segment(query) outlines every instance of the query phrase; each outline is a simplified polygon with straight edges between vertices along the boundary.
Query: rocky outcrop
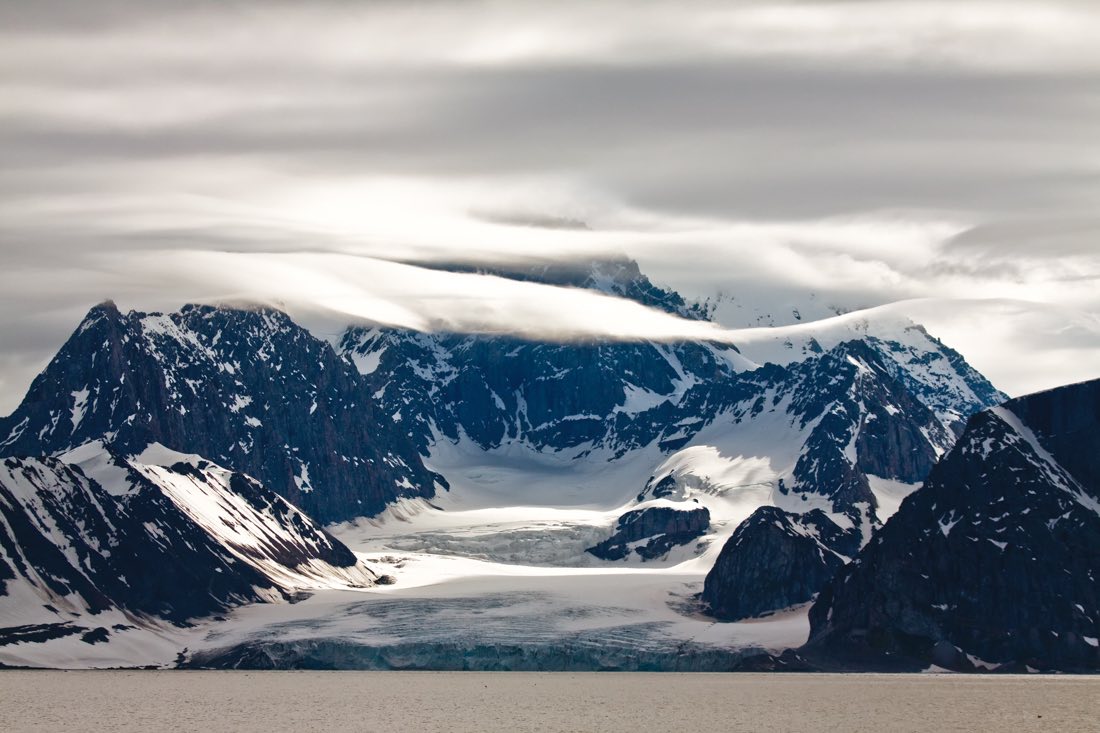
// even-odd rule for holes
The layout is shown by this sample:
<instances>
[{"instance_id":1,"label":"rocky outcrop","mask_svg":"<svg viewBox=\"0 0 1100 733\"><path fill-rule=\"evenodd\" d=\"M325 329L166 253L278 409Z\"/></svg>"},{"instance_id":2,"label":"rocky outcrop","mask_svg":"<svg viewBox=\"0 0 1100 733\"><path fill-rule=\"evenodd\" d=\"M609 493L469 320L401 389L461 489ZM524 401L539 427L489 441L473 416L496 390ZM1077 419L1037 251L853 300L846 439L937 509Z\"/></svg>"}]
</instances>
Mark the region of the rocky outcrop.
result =
<instances>
[{"instance_id":1,"label":"rocky outcrop","mask_svg":"<svg viewBox=\"0 0 1100 733\"><path fill-rule=\"evenodd\" d=\"M278 310L188 306L173 314L120 313L111 302L95 307L33 385L17 410L0 423L0 455L39 455L64 451L102 437L122 453L137 454L153 441L184 453L195 454L254 477L324 523L378 513L397 496L432 496L440 478L425 469L403 426L377 408L366 380L325 342L315 338Z\"/></svg>"},{"instance_id":2,"label":"rocky outcrop","mask_svg":"<svg viewBox=\"0 0 1100 733\"><path fill-rule=\"evenodd\" d=\"M792 409L806 425L817 420L795 469L791 488L835 495L846 507L865 502L873 508L875 501L866 478L868 474L908 482L922 481L934 463L938 452L951 444L953 438L931 410L911 393L878 350L863 341L850 341L841 344L820 357L795 365L796 385L792 390Z\"/></svg>"},{"instance_id":3,"label":"rocky outcrop","mask_svg":"<svg viewBox=\"0 0 1100 733\"><path fill-rule=\"evenodd\" d=\"M916 666L937 665L955 669L989 668L1061 670L1100 670L1100 380L1017 399L974 416L953 450L933 469L925 485L903 503L900 510L848 567L841 569L812 608L809 653L833 658L861 660L903 659Z\"/></svg>"},{"instance_id":4,"label":"rocky outcrop","mask_svg":"<svg viewBox=\"0 0 1100 733\"><path fill-rule=\"evenodd\" d=\"M761 507L740 525L724 546L714 566L707 576L701 598L710 614L721 620L730 621L753 617L810 601L859 547L860 534L852 528L844 530L819 509L800 516L772 507Z\"/></svg>"},{"instance_id":5,"label":"rocky outcrop","mask_svg":"<svg viewBox=\"0 0 1100 733\"><path fill-rule=\"evenodd\" d=\"M587 552L603 560L620 560L633 553L645 560L654 559L664 556L674 547L690 543L705 534L710 525L710 513L704 506L685 510L671 507L649 507L630 511L619 517L615 532L610 538L587 550Z\"/></svg>"}]
</instances>

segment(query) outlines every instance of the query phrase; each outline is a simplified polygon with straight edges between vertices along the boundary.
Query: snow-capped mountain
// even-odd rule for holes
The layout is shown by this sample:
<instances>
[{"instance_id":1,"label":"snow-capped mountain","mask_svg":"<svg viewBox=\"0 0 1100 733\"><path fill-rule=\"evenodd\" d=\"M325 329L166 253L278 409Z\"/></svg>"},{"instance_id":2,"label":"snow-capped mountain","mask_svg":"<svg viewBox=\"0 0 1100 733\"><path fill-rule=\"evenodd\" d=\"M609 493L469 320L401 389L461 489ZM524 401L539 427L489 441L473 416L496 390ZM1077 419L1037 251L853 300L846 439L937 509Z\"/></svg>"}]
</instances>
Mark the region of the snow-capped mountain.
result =
<instances>
[{"instance_id":1,"label":"snow-capped mountain","mask_svg":"<svg viewBox=\"0 0 1100 733\"><path fill-rule=\"evenodd\" d=\"M39 642L79 635L90 644L166 621L180 623L247 603L295 598L300 591L322 588L369 587L379 576L302 512L253 479L194 456L181 455L155 444L136 457L125 457L95 441L57 458L7 458L0 462L0 616L6 628L0 634L0 644L16 643L33 636Z\"/></svg>"},{"instance_id":2,"label":"snow-capped mountain","mask_svg":"<svg viewBox=\"0 0 1100 733\"><path fill-rule=\"evenodd\" d=\"M436 458L463 443L490 465L501 454L556 455L573 462L606 461L610 467L623 466L622 482L637 472L626 468L649 462L641 484L621 487L619 499L694 498L705 495L737 506L718 515L741 521L759 505L774 504L796 513L821 508L846 527L859 526L866 537L896 507L898 492L913 489L954 441L957 417L1003 397L955 355L919 329L913 334L925 347L880 338L843 341L782 365L757 366L732 347L705 343L624 343L552 344L484 336L420 334L392 330L352 328L341 339L341 349L369 379L385 412L410 429L429 465L456 480ZM933 390L929 375L950 372L958 390L928 406L921 398Z\"/></svg>"},{"instance_id":3,"label":"snow-capped mountain","mask_svg":"<svg viewBox=\"0 0 1100 733\"><path fill-rule=\"evenodd\" d=\"M16 412L0 421L0 456L56 454L101 438L123 453L136 453L155 442L256 477L320 521L327 522L376 513L398 496L431 496L439 479L426 470L407 436L377 411L366 385L355 370L322 342L274 309L189 306L174 314L122 313L110 302L94 307L31 388Z\"/></svg>"},{"instance_id":4,"label":"snow-capped mountain","mask_svg":"<svg viewBox=\"0 0 1100 733\"><path fill-rule=\"evenodd\" d=\"M954 443L967 416L1004 398L961 357L911 321L853 314L818 323L740 333L744 342L538 342L508 337L349 327L333 349L273 309L188 306L173 314L121 313L108 302L94 308L32 387L15 414L0 421L0 454L50 466L57 478L23 485L27 498L50 492L48 486L76 485L74 505L94 504L104 521L73 523L73 539L47 534L56 546L85 544L103 569L88 577L79 558L71 563L78 615L134 614L178 620L307 590L368 587L375 576L306 517L329 524L351 546L389 559L399 583L408 562L464 555L480 562L578 568L679 567L698 586L709 569L703 600L719 618L743 618L805 602L865 544ZM173 615L127 596L103 547L142 548L157 541L156 523L167 537L198 535L186 546L201 557L181 556L200 578L175 582L183 590L217 573L224 591L192 593ZM701 316L678 295L653 285L632 262L614 260L562 268L547 265L495 268L492 275L598 290L687 317ZM18 625L53 624L37 580L34 592L9 607L32 610ZM734 629L724 635L788 644L803 615L778 636ZM160 518L136 520L146 495L167 508ZM682 626L689 641L699 634L694 622ZM721 669L721 653L705 666ZM641 584L638 599L653 597Z\"/></svg>"},{"instance_id":5,"label":"snow-capped mountain","mask_svg":"<svg viewBox=\"0 0 1100 733\"><path fill-rule=\"evenodd\" d=\"M853 664L873 662L967 669L993 667L1077 670L1100 668L1100 380L1019 398L975 415L952 451L933 470L923 488L904 501L897 514L851 564L840 570L813 607L810 651L848 659Z\"/></svg>"},{"instance_id":6,"label":"snow-capped mountain","mask_svg":"<svg viewBox=\"0 0 1100 733\"><path fill-rule=\"evenodd\" d=\"M854 312L818 321L781 327L738 330L731 333L743 355L758 363L788 364L810 358L846 341L858 340L867 344L883 357L885 366L951 430L957 435L961 432L970 414L1005 400L1005 395L995 388L957 352L929 333L924 327L889 307Z\"/></svg>"},{"instance_id":7,"label":"snow-capped mountain","mask_svg":"<svg viewBox=\"0 0 1100 733\"><path fill-rule=\"evenodd\" d=\"M623 485L617 496L590 484L591 502L616 505L636 490L635 504L642 510L652 501L704 502L717 523L707 542L722 539L761 506L781 507L799 527L800 515L816 510L829 525L820 533L829 558L849 559L952 445L968 416L1005 398L955 352L918 325L895 315L847 314L820 323L740 332L746 346L709 343L535 343L503 337L414 333L391 329L348 328L338 347L370 381L385 411L408 426L428 464L462 487L462 472L473 478L503 470L514 476L517 459L538 467L550 455L570 466L592 461L607 465L600 480ZM761 610L771 610L787 596L808 602L836 566L832 563L809 584L800 572L769 568L790 590L768 595ZM514 276L595 287L610 265L599 265L592 276L527 269ZM653 286L644 279L634 288L616 279L615 293L650 293ZM683 314L680 300L663 296L642 299ZM601 547L615 546L620 531L610 527ZM618 267L619 277L640 278L635 269ZM464 461L448 460L459 445ZM633 557L618 551L601 556Z\"/></svg>"}]
</instances>

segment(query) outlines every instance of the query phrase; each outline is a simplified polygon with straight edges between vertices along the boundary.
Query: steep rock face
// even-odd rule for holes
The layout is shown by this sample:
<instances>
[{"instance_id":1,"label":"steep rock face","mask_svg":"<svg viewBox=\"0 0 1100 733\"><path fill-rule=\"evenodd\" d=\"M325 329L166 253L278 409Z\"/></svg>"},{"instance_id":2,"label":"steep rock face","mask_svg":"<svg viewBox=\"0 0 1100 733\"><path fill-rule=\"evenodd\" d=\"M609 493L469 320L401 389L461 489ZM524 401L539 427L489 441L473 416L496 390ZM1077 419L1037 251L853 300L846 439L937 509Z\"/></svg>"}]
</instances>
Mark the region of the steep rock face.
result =
<instances>
[{"instance_id":1,"label":"steep rock face","mask_svg":"<svg viewBox=\"0 0 1100 733\"><path fill-rule=\"evenodd\" d=\"M844 446L848 453L854 448L857 465L866 473L897 480L912 481L923 479L934 464L938 454L951 444L953 437L939 424L934 413L911 392L887 359L871 345L861 341L849 341L827 352L819 359L806 362L797 370L800 378L793 407L809 420L821 415L822 423L839 416L845 419L839 433L830 425L826 433L838 441L845 434L850 442Z\"/></svg>"},{"instance_id":2,"label":"steep rock face","mask_svg":"<svg viewBox=\"0 0 1100 733\"><path fill-rule=\"evenodd\" d=\"M896 515L848 567L841 570L812 607L810 649L838 657L906 659L917 665L933 664L963 669L977 665L1024 665L1040 669L1100 669L1100 449L1100 380L1020 398L974 416L951 453L935 467L924 486L904 502Z\"/></svg>"},{"instance_id":3,"label":"steep rock face","mask_svg":"<svg viewBox=\"0 0 1100 733\"><path fill-rule=\"evenodd\" d=\"M603 560L617 560L625 558L632 552L644 559L654 559L667 554L673 547L688 544L706 533L710 524L710 513L704 506L686 510L670 507L648 507L627 512L619 517L614 535L586 551Z\"/></svg>"},{"instance_id":4,"label":"steep rock face","mask_svg":"<svg viewBox=\"0 0 1100 733\"><path fill-rule=\"evenodd\" d=\"M126 459L106 450L81 450L79 456L96 473L111 480L109 489L85 474L80 467L54 459L6 458L0 466L0 611L6 623L63 624L114 609L177 622L218 612L242 603L289 598L303 590L324 587L368 586L377 577L342 545L301 512L251 478L196 459L179 460L170 466L157 466ZM187 458L165 451L171 458Z\"/></svg>"},{"instance_id":5,"label":"steep rock face","mask_svg":"<svg viewBox=\"0 0 1100 733\"><path fill-rule=\"evenodd\" d=\"M425 455L434 439L467 437L486 450L510 441L522 441L537 447L554 450L601 446L624 452L678 432L667 424L638 416L653 410L669 416L688 410L687 392L696 384L734 378L729 359L737 359L735 350L702 344L604 343L554 344L499 337L417 334L400 330L352 328L342 338L341 349L368 376L388 414L408 423Z\"/></svg>"},{"instance_id":6,"label":"steep rock face","mask_svg":"<svg viewBox=\"0 0 1100 733\"><path fill-rule=\"evenodd\" d=\"M721 493L767 486L771 504L798 515L816 508L846 516L866 539L881 522L870 476L913 484L921 480L954 438L933 413L910 393L878 351L859 341L842 343L817 357L782 368L771 364L717 384L698 385L684 401L707 406L716 412L710 421L674 419L689 444L700 434L718 449L700 471L697 445L675 453L652 475L638 498L679 497L687 490ZM753 469L754 483L727 486L715 481L722 464L739 455L767 461L767 469Z\"/></svg>"},{"instance_id":7,"label":"steep rock face","mask_svg":"<svg viewBox=\"0 0 1100 733\"><path fill-rule=\"evenodd\" d=\"M1007 397L993 386L987 379L965 361L964 357L917 324L909 324L902 331L910 336L903 341L871 336L866 339L867 344L887 357L885 362L899 379L907 385L912 395L937 414L943 424L956 435L960 435L970 415L987 407L1003 402Z\"/></svg>"},{"instance_id":8,"label":"steep rock face","mask_svg":"<svg viewBox=\"0 0 1100 733\"><path fill-rule=\"evenodd\" d=\"M81 570L82 565L92 576L109 575L102 553L118 546L123 532L116 525L117 520L101 508L110 501L103 491L78 472L53 459L5 459L0 465L0 513L4 522L0 535L0 576L3 596L11 597L18 593L23 582L37 588L47 603L52 602L64 609L67 599L79 599L83 609L95 613L112 608L112 602Z\"/></svg>"},{"instance_id":9,"label":"steep rock face","mask_svg":"<svg viewBox=\"0 0 1100 733\"><path fill-rule=\"evenodd\" d=\"M701 598L713 616L721 620L739 620L810 601L833 575L859 548L860 534L851 528L844 530L819 509L799 516L774 507L761 507L740 525L724 546L714 566L707 576Z\"/></svg>"},{"instance_id":10,"label":"steep rock face","mask_svg":"<svg viewBox=\"0 0 1100 733\"><path fill-rule=\"evenodd\" d=\"M68 450L101 437L125 453L139 452L154 441L185 453L197 454L257 478L324 523L378 512L398 496L432 496L438 478L426 470L407 436L376 408L364 380L343 358L277 311L188 306L174 314L120 313L110 302L94 308L47 368L34 382L22 404L10 417L0 421L0 455L37 455Z\"/></svg>"}]
</instances>

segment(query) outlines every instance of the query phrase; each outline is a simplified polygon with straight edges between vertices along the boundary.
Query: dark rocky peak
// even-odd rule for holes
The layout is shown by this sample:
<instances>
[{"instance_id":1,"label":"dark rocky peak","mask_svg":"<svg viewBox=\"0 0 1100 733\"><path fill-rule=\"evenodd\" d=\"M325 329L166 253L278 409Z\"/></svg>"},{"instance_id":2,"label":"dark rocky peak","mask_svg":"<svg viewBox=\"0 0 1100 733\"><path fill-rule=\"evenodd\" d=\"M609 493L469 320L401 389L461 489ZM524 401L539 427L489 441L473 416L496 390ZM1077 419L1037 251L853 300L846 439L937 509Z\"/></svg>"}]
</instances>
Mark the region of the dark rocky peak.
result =
<instances>
[{"instance_id":1,"label":"dark rocky peak","mask_svg":"<svg viewBox=\"0 0 1100 733\"><path fill-rule=\"evenodd\" d=\"M154 441L184 453L197 454L254 476L324 522L376 513L397 496L431 496L438 478L424 468L407 433L377 411L370 386L347 361L280 312L269 308L232 308L191 305L171 314L122 313L109 306L96 306L37 380L19 408L0 424L0 455L58 453L101 438L126 454L136 454Z\"/></svg>"},{"instance_id":2,"label":"dark rocky peak","mask_svg":"<svg viewBox=\"0 0 1100 733\"><path fill-rule=\"evenodd\" d=\"M798 515L774 507L761 507L739 525L724 546L714 566L707 576L701 598L712 615L721 620L738 620L778 611L812 600L833 575L860 547L861 533L850 522L843 528L820 509Z\"/></svg>"},{"instance_id":3,"label":"dark rocky peak","mask_svg":"<svg viewBox=\"0 0 1100 733\"><path fill-rule=\"evenodd\" d=\"M822 593L811 613L811 651L838 658L904 660L914 668L931 664L957 669L991 666L1078 670L1100 668L1100 489L1097 479L1097 436L1100 431L1100 380L1025 397L975 415L951 452L935 467L922 488L905 500L896 515Z\"/></svg>"},{"instance_id":4,"label":"dark rocky peak","mask_svg":"<svg viewBox=\"0 0 1100 733\"><path fill-rule=\"evenodd\" d=\"M889 370L909 388L910 392L936 414L944 425L957 437L962 431L969 416L983 409L1002 403L1008 398L965 360L963 356L934 336L919 324L909 324L906 329L923 335L923 341L919 346L892 339L869 336L865 342L884 356L883 366Z\"/></svg>"},{"instance_id":5,"label":"dark rocky peak","mask_svg":"<svg viewBox=\"0 0 1100 733\"><path fill-rule=\"evenodd\" d=\"M1049 452L1061 467L1068 471L1077 483L1095 495L1100 492L1100 432L1097 428L1097 417L1100 413L1100 379L1089 382L1069 385L1009 401L1003 406L1032 431L1042 448Z\"/></svg>"},{"instance_id":6,"label":"dark rocky peak","mask_svg":"<svg viewBox=\"0 0 1100 733\"><path fill-rule=\"evenodd\" d=\"M867 475L909 483L922 482L940 454L951 444L953 436L894 373L878 350L861 340L842 343L819 358L792 365L793 385L786 390L791 396L788 411L810 430L790 482L782 487L785 491L816 493L831 496L837 511L846 511L855 522L877 505Z\"/></svg>"},{"instance_id":7,"label":"dark rocky peak","mask_svg":"<svg viewBox=\"0 0 1100 733\"><path fill-rule=\"evenodd\" d=\"M629 511L620 516L612 536L586 551L599 558L606 560L621 560L633 553L645 560L657 559L668 554L674 547L689 544L706 533L710 524L710 514L707 508L688 504L688 508L668 506L652 506Z\"/></svg>"}]
</instances>

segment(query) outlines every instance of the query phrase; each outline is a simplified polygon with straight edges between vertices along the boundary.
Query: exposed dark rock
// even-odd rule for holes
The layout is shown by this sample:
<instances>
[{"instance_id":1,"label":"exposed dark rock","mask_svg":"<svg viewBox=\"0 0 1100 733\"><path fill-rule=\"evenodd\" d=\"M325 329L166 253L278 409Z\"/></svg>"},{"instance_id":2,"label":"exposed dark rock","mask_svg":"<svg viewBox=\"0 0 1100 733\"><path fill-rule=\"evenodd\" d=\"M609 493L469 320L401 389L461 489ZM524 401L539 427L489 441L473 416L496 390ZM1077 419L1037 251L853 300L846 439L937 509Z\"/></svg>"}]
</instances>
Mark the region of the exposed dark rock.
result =
<instances>
[{"instance_id":1,"label":"exposed dark rock","mask_svg":"<svg viewBox=\"0 0 1100 733\"><path fill-rule=\"evenodd\" d=\"M70 622L33 624L0 628L0 646L25 643L39 643L87 632L88 628L75 625Z\"/></svg>"},{"instance_id":2,"label":"exposed dark rock","mask_svg":"<svg viewBox=\"0 0 1100 733\"><path fill-rule=\"evenodd\" d=\"M953 450L933 470L924 486L904 501L899 511L850 565L839 571L812 608L809 653L840 658L898 657L956 669L991 665L1024 666L1046 670L1095 670L1100 668L1100 443L1100 380L1021 398L974 416Z\"/></svg>"},{"instance_id":3,"label":"exposed dark rock","mask_svg":"<svg viewBox=\"0 0 1100 733\"><path fill-rule=\"evenodd\" d=\"M651 476L643 490L635 499L640 502L644 501L648 496L652 498L665 498L673 495L677 486L675 478L670 474L657 481Z\"/></svg>"},{"instance_id":4,"label":"exposed dark rock","mask_svg":"<svg viewBox=\"0 0 1100 733\"><path fill-rule=\"evenodd\" d=\"M807 361L793 367L799 378L792 399L792 409L806 425L818 419L795 469L791 489L822 493L833 497L838 510L846 513L857 523L861 522L860 512L847 510L862 504L874 508L875 500L870 490L867 474L909 482L921 481L934 464L937 449L951 445L952 437L930 409L913 396L880 352L864 341L848 341L816 359Z\"/></svg>"},{"instance_id":5,"label":"exposed dark rock","mask_svg":"<svg viewBox=\"0 0 1100 733\"><path fill-rule=\"evenodd\" d=\"M111 632L106 627L98 627L90 631L84 633L81 637L82 642L92 645L99 643L103 643L108 641Z\"/></svg>"},{"instance_id":6,"label":"exposed dark rock","mask_svg":"<svg viewBox=\"0 0 1100 733\"><path fill-rule=\"evenodd\" d=\"M706 578L702 598L712 615L722 620L737 620L760 615L810 601L848 558L843 553L853 553L859 548L860 534L853 528L845 531L819 509L800 516L772 507L761 507L740 525L724 546L714 566Z\"/></svg>"},{"instance_id":7,"label":"exposed dark rock","mask_svg":"<svg viewBox=\"0 0 1100 733\"><path fill-rule=\"evenodd\" d=\"M340 347L365 373L386 412L398 416L426 455L435 428L442 438L456 441L464 435L486 450L510 441L524 441L537 447L566 450L588 444L621 453L656 441L683 437L684 431L674 426L680 415L700 408L705 396L701 390L684 402L672 405L672 395L695 382L709 384L732 380L734 373L722 354L732 348L695 343L670 344L595 342L565 344L534 342L515 338L443 334L419 334L401 330L351 328L345 333ZM669 396L641 414L625 410L628 392L636 391Z\"/></svg>"},{"instance_id":8,"label":"exposed dark rock","mask_svg":"<svg viewBox=\"0 0 1100 733\"><path fill-rule=\"evenodd\" d=\"M50 620L117 609L180 623L248 602L260 601L273 594L290 598L298 589L284 586L284 571L269 575L271 566L310 574L321 561L335 568L359 568L354 554L293 507L254 480L211 466L162 469L165 482L184 475L203 493L201 513L194 516L151 477L130 468L131 487L122 495L112 495L79 469L51 458L33 459L6 458L0 467L0 565L8 570L0 584L0 598L11 594L13 582L43 600L42 618ZM231 528L240 522L258 534L240 545L223 532L219 521ZM233 504L235 496L252 504L251 515ZM226 504L220 519L211 515L211 506L219 506ZM214 526L203 526L195 516L211 517ZM374 576L364 568L359 573L367 584ZM18 636L19 630L8 629L5 634Z\"/></svg>"},{"instance_id":9,"label":"exposed dark rock","mask_svg":"<svg viewBox=\"0 0 1100 733\"><path fill-rule=\"evenodd\" d=\"M673 547L688 544L706 533L710 523L710 512L704 507L683 510L670 507L648 507L643 509L630 511L619 517L615 533L608 539L586 551L604 560L618 560L627 557L632 551L644 559L654 559L666 555ZM649 540L632 548L630 544L639 543L644 540Z\"/></svg>"},{"instance_id":10,"label":"exposed dark rock","mask_svg":"<svg viewBox=\"0 0 1100 733\"><path fill-rule=\"evenodd\" d=\"M0 455L37 455L60 452L102 437L123 453L138 453L153 441L185 453L192 453L253 476L324 523L377 513L398 496L432 496L439 477L427 471L404 430L376 407L366 380L328 345L294 324L281 311L188 306L173 314L120 313L111 302L94 307L44 372L36 378L20 407L0 424Z\"/></svg>"},{"instance_id":11,"label":"exposed dark rock","mask_svg":"<svg viewBox=\"0 0 1100 733\"><path fill-rule=\"evenodd\" d=\"M787 649L778 655L770 654L762 654L745 657L739 663L735 671L740 672L816 672L820 670L798 654L795 650Z\"/></svg>"}]
</instances>

